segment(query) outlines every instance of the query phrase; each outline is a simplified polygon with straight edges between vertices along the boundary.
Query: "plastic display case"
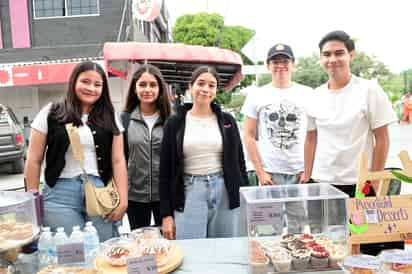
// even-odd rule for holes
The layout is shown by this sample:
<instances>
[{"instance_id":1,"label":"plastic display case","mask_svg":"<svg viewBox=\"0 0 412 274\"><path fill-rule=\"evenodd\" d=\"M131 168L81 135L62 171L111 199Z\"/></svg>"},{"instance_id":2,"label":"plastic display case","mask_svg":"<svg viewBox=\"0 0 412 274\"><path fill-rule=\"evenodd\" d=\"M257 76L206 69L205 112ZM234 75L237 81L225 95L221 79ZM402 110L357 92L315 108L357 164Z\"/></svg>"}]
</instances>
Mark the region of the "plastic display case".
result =
<instances>
[{"instance_id":1,"label":"plastic display case","mask_svg":"<svg viewBox=\"0 0 412 274\"><path fill-rule=\"evenodd\" d=\"M261 187L247 187L241 189L241 218L246 219L246 232L249 243L248 253L250 274L264 274L274 272L309 272L330 271L334 269L340 269L340 264L347 253L347 240L348 236L346 203L349 196L328 184L302 184L298 185L281 185Z\"/></svg>"},{"instance_id":2,"label":"plastic display case","mask_svg":"<svg viewBox=\"0 0 412 274\"><path fill-rule=\"evenodd\" d=\"M37 217L34 195L31 193L7 191L0 191L0 252L19 247L31 242L39 234L40 230Z\"/></svg>"}]
</instances>

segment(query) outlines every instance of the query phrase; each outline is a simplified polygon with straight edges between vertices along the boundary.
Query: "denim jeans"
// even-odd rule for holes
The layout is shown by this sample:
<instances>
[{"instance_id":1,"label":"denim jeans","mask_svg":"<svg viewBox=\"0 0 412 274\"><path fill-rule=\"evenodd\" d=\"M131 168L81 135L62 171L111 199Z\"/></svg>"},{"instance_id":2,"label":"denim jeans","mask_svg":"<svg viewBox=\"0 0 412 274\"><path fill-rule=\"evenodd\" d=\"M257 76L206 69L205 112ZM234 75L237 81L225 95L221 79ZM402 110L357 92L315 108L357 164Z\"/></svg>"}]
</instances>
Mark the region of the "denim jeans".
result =
<instances>
[{"instance_id":1,"label":"denim jeans","mask_svg":"<svg viewBox=\"0 0 412 274\"><path fill-rule=\"evenodd\" d=\"M120 222L107 222L101 217L88 217L86 213L84 187L83 183L79 176L72 178L59 178L55 186L51 187L44 183L43 193L44 203L44 226L49 226L54 232L59 227L64 227L66 234L70 236L73 226L79 225L82 229L87 221L92 221L98 232L100 240L102 242L113 237L119 236L117 228ZM100 178L89 174L89 179L93 182L96 187L103 187L104 185Z\"/></svg>"},{"instance_id":2,"label":"denim jeans","mask_svg":"<svg viewBox=\"0 0 412 274\"><path fill-rule=\"evenodd\" d=\"M288 233L303 233L304 228L308 223L308 217L306 211L305 205L303 201L299 202L286 202L283 207L282 211L283 211L281 222L274 228L277 234L281 234L283 231L284 224L288 229ZM299 175L290 174L272 173L272 180L275 185L282 185L299 184ZM288 197L296 197L299 193L296 191L289 190L289 193L284 193Z\"/></svg>"},{"instance_id":3,"label":"denim jeans","mask_svg":"<svg viewBox=\"0 0 412 274\"><path fill-rule=\"evenodd\" d=\"M234 209L229 209L229 200L224 181L223 174L221 172L213 174L201 176L184 175L185 193L185 206L183 212L175 211L174 215L176 227L176 239L212 238L225 237L235 237L239 235L239 207Z\"/></svg>"}]
</instances>

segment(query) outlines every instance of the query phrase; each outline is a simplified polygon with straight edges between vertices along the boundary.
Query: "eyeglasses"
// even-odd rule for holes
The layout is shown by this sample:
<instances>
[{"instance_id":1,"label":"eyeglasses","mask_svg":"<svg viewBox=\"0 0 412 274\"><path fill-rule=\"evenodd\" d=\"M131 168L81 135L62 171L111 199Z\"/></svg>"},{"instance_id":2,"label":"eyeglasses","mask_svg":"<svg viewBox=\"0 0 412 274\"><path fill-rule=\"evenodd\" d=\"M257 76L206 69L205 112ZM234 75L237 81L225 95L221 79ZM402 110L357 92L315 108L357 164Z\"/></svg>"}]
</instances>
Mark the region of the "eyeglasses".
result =
<instances>
[{"instance_id":1,"label":"eyeglasses","mask_svg":"<svg viewBox=\"0 0 412 274\"><path fill-rule=\"evenodd\" d=\"M287 65L292 61L289 59L285 59L281 58L283 59L275 59L269 60L269 64L274 65Z\"/></svg>"}]
</instances>

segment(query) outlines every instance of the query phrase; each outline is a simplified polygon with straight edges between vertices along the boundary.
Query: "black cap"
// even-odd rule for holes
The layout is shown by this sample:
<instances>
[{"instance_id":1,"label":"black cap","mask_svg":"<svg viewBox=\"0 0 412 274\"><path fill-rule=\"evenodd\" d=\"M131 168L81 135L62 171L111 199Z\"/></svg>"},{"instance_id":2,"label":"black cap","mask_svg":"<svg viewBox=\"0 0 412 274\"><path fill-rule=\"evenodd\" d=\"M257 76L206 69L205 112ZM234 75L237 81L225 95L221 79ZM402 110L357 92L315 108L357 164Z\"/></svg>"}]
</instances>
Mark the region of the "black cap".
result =
<instances>
[{"instance_id":1,"label":"black cap","mask_svg":"<svg viewBox=\"0 0 412 274\"><path fill-rule=\"evenodd\" d=\"M285 44L279 43L275 45L269 50L267 57L267 61L272 59L276 56L281 55L283 55L292 60L294 60L294 55L292 50L290 46Z\"/></svg>"}]
</instances>

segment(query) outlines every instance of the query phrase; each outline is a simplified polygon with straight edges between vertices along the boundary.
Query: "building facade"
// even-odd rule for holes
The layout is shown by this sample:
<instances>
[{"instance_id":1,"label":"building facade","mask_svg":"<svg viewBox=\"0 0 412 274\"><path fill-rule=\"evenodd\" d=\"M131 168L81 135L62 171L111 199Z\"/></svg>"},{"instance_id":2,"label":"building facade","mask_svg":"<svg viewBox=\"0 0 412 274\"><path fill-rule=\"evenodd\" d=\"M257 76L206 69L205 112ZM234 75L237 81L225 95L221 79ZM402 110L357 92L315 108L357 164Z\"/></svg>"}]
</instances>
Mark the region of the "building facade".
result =
<instances>
[{"instance_id":1,"label":"building facade","mask_svg":"<svg viewBox=\"0 0 412 274\"><path fill-rule=\"evenodd\" d=\"M83 60L93 60L103 64L102 49L105 42L122 42L129 41L152 42L170 42L169 14L163 0L160 15L152 22L140 21L133 17L132 4L130 0L0 0L0 102L11 106L21 120L31 121L42 106L49 102L61 99L64 94L67 80L72 68L79 62ZM125 88L125 82L111 77L110 82L112 98L117 109L121 109Z\"/></svg>"}]
</instances>

